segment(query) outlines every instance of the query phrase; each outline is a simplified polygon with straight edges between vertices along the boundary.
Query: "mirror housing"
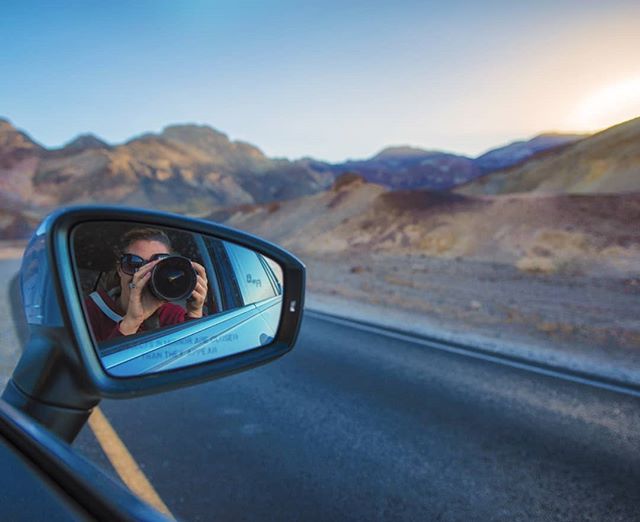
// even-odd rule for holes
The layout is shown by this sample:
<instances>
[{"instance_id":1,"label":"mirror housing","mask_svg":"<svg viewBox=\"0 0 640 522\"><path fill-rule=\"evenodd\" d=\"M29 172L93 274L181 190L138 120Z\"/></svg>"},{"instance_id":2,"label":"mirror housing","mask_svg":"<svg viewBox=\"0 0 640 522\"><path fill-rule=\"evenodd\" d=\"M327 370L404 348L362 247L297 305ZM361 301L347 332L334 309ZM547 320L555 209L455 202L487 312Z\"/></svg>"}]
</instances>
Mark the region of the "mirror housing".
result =
<instances>
[{"instance_id":1,"label":"mirror housing","mask_svg":"<svg viewBox=\"0 0 640 522\"><path fill-rule=\"evenodd\" d=\"M31 415L69 440L74 438L93 407L102 397L115 398L134 397L182 387L244 371L277 359L294 347L302 319L305 283L305 267L297 258L279 247L249 234L206 221L162 212L110 206L89 206L64 209L47 216L34 234L25 252L21 269L21 282L24 311L31 335L23 354L3 395L4 399ZM210 236L250 249L275 261L282 268L283 286L281 315L276 335L269 344L214 360L161 372L122 377L109 374L101 363L85 318L81 293L76 283L72 245L72 230L83 223L110 221L171 229ZM63 409L75 420L73 426L63 420Z\"/></svg>"}]
</instances>

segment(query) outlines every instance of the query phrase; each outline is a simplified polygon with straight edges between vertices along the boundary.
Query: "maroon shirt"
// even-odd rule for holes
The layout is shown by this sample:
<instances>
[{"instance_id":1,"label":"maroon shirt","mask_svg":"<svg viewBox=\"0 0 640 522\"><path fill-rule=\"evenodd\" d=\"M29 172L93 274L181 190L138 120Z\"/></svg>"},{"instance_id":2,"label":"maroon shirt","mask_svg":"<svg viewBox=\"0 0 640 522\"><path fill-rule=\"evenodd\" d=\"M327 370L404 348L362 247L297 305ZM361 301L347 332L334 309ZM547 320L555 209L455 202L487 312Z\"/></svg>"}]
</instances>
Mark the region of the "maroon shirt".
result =
<instances>
[{"instance_id":1,"label":"maroon shirt","mask_svg":"<svg viewBox=\"0 0 640 522\"><path fill-rule=\"evenodd\" d=\"M85 305L94 336L97 341L104 341L124 336L119 327L122 317L121 312L113 298L106 292L102 289L98 289L97 293L101 300L102 306L106 306L107 310L103 311L90 295L85 300ZM160 327L178 324L185 322L186 311L181 306L171 303L165 303L160 307L156 313L158 317ZM138 332L146 331L144 325L139 328Z\"/></svg>"}]
</instances>

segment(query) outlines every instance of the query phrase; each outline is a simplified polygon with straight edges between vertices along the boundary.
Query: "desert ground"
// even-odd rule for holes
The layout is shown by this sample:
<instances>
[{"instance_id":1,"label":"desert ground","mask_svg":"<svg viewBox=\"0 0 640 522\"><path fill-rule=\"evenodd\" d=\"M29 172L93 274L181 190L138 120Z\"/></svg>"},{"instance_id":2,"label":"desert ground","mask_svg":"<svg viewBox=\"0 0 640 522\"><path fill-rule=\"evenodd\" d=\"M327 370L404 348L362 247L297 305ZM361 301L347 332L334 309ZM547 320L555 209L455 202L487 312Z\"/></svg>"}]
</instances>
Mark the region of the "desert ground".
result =
<instances>
[{"instance_id":1,"label":"desert ground","mask_svg":"<svg viewBox=\"0 0 640 522\"><path fill-rule=\"evenodd\" d=\"M308 271L309 307L411 331L480 345L488 349L632 382L640 382L640 277L623 277L534 273L525 272L512 265L463 259L442 259L417 255L361 254L355 255L328 254L320 256L303 255Z\"/></svg>"}]
</instances>

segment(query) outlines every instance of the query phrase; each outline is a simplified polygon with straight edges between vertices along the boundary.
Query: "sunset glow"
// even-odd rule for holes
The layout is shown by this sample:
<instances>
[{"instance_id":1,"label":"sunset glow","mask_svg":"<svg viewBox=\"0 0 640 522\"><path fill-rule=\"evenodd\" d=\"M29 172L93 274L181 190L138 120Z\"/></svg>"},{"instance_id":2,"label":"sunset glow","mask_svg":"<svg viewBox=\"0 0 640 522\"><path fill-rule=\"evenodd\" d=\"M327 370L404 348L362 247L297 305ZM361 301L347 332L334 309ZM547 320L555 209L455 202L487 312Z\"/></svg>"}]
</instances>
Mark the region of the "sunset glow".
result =
<instances>
[{"instance_id":1,"label":"sunset glow","mask_svg":"<svg viewBox=\"0 0 640 522\"><path fill-rule=\"evenodd\" d=\"M640 75L633 78L601 88L590 95L581 102L576 112L574 125L578 131L596 131L610 126L614 124L640 116Z\"/></svg>"}]
</instances>

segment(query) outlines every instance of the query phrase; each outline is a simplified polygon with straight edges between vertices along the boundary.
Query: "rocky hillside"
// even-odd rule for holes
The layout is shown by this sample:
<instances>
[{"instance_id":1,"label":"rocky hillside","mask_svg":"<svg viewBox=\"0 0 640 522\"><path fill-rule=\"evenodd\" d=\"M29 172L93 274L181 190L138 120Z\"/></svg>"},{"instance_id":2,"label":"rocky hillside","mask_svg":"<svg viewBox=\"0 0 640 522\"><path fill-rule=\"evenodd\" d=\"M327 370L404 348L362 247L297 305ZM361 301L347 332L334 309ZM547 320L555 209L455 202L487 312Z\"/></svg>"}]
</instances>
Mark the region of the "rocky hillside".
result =
<instances>
[{"instance_id":1,"label":"rocky hillside","mask_svg":"<svg viewBox=\"0 0 640 522\"><path fill-rule=\"evenodd\" d=\"M366 213L378 196L387 192L385 188L379 185L368 183L359 175L345 174L338 178L331 190L311 196L281 202L262 205L247 205L229 208L211 214L206 218L220 222L225 222L232 226L249 230L286 246L293 246L300 251L314 248L315 238L321 235L326 240L341 223L348 222L359 215Z\"/></svg>"},{"instance_id":2,"label":"rocky hillside","mask_svg":"<svg viewBox=\"0 0 640 522\"><path fill-rule=\"evenodd\" d=\"M328 187L333 179L332 173L313 170L307 163L268 158L257 148L244 142L232 141L224 134L206 126L184 125L167 127L159 134L146 134L121 145L111 146L92 135L80 136L61 149L48 150L40 146L5 120L0 120L0 198L22 208L46 210L60 205L97 202L122 204L157 208L185 213L199 213L223 206L285 199L315 193Z\"/></svg>"},{"instance_id":3,"label":"rocky hillside","mask_svg":"<svg viewBox=\"0 0 640 522\"><path fill-rule=\"evenodd\" d=\"M8 210L3 207L0 210L0 240L11 239L27 239L40 221L40 217L35 214L18 210Z\"/></svg>"},{"instance_id":4,"label":"rocky hillside","mask_svg":"<svg viewBox=\"0 0 640 522\"><path fill-rule=\"evenodd\" d=\"M613 127L555 151L535 157L521 165L487 175L457 189L459 193L467 195L525 193L529 192L582 194L636 192L640 192L640 117Z\"/></svg>"},{"instance_id":5,"label":"rocky hillside","mask_svg":"<svg viewBox=\"0 0 640 522\"><path fill-rule=\"evenodd\" d=\"M39 159L45 150L27 135L14 128L8 121L0 119L0 202L5 210L10 209L21 208L27 200L36 200L33 188L32 179L39 163Z\"/></svg>"},{"instance_id":6,"label":"rocky hillside","mask_svg":"<svg viewBox=\"0 0 640 522\"><path fill-rule=\"evenodd\" d=\"M589 270L591 265L626 272L640 269L640 195L522 195L487 197L472 197L446 192L412 191L391 191L353 176L344 182L341 177L330 192L271 205L245 206L209 217L271 239L301 254L343 253L357 258L358 252L405 253L454 259L460 257L515 265L527 271Z\"/></svg>"}]
</instances>

